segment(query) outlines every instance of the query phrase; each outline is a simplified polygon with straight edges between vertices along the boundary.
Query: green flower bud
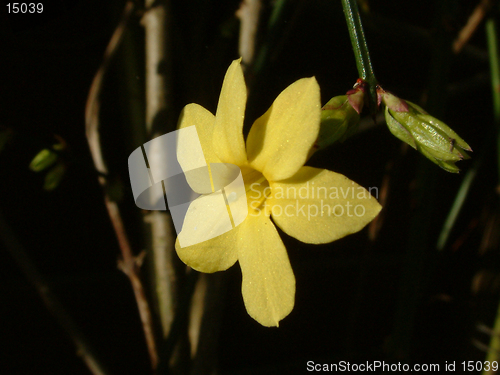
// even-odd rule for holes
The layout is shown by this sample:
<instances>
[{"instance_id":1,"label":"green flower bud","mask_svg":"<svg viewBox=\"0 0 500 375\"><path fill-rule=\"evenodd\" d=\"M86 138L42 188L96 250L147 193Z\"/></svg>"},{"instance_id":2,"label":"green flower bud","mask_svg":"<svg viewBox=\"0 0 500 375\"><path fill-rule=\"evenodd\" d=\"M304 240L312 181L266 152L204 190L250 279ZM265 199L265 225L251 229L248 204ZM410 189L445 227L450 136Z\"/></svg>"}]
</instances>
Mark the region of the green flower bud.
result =
<instances>
[{"instance_id":1,"label":"green flower bud","mask_svg":"<svg viewBox=\"0 0 500 375\"><path fill-rule=\"evenodd\" d=\"M48 149L43 149L34 157L29 166L32 171L38 172L42 171L50 166L55 163L59 156L53 151Z\"/></svg>"},{"instance_id":2,"label":"green flower bud","mask_svg":"<svg viewBox=\"0 0 500 375\"><path fill-rule=\"evenodd\" d=\"M337 96L329 100L322 109L320 129L316 145L318 149L323 149L338 141L342 142L355 133L360 117L359 113L361 112L363 106L364 92L364 87L358 83L345 95Z\"/></svg>"},{"instance_id":3,"label":"green flower bud","mask_svg":"<svg viewBox=\"0 0 500 375\"><path fill-rule=\"evenodd\" d=\"M428 113L416 104L398 98L391 94L380 89L379 95L386 106L385 111L385 117L387 125L392 134L418 151L439 166L449 172L458 173L459 169L454 163L461 160L470 158L465 151L473 151L470 147L463 139L444 123L428 114Z\"/></svg>"}]
</instances>

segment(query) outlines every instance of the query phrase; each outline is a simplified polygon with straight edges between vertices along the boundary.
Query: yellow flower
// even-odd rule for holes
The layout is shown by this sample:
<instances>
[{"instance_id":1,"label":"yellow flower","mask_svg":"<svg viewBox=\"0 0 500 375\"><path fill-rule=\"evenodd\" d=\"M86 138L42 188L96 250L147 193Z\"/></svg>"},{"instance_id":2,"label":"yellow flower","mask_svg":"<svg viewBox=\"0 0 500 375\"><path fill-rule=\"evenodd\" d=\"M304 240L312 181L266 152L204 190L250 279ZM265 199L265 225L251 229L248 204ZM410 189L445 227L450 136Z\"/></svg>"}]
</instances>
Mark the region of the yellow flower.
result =
<instances>
[{"instance_id":1,"label":"yellow flower","mask_svg":"<svg viewBox=\"0 0 500 375\"><path fill-rule=\"evenodd\" d=\"M196 270L209 273L226 270L238 260L242 273L242 294L248 314L263 326L275 326L293 310L295 295L295 279L286 250L275 225L291 236L303 242L317 244L328 243L360 230L377 215L381 207L369 192L344 176L327 170L303 166L318 136L321 111L319 87L314 77L301 79L290 85L279 95L266 113L254 122L245 145L242 131L247 94L240 60L235 60L229 67L225 76L215 116L198 104L188 104L180 116L179 129L195 125L207 163L230 163L240 167L247 192L248 216L240 225L226 233L195 245L182 247L176 241L176 250L181 260ZM185 221L206 220L217 222L217 217L189 208Z\"/></svg>"}]
</instances>

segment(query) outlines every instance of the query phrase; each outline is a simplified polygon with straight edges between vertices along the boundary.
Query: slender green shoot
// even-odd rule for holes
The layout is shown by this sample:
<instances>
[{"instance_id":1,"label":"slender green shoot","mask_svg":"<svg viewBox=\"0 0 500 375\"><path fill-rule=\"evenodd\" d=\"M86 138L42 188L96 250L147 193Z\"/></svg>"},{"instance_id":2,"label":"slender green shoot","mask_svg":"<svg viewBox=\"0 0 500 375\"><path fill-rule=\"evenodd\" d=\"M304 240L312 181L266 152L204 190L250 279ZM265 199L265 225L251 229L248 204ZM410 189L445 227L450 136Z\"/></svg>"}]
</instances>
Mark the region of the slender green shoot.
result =
<instances>
[{"instance_id":1,"label":"slender green shoot","mask_svg":"<svg viewBox=\"0 0 500 375\"><path fill-rule=\"evenodd\" d=\"M486 30L490 65L493 105L493 112L495 124L497 131L497 145L498 161L497 165L500 179L500 61L498 47L498 42L495 19L491 18L486 21Z\"/></svg>"},{"instance_id":2,"label":"slender green shoot","mask_svg":"<svg viewBox=\"0 0 500 375\"><path fill-rule=\"evenodd\" d=\"M458 218L460 212L463 206L470 189L471 185L475 178L478 170L483 158L477 158L474 166L469 169L466 174L462 182L454 201L451 209L446 219L438 239L436 247L438 251L442 251L445 247L448 240L451 232Z\"/></svg>"},{"instance_id":3,"label":"slender green shoot","mask_svg":"<svg viewBox=\"0 0 500 375\"><path fill-rule=\"evenodd\" d=\"M377 98L376 87L378 83L374 73L366 40L364 33L359 10L357 4L357 0L342 0L342 4L353 49L359 76L368 83L370 100L370 111L374 114L377 109Z\"/></svg>"},{"instance_id":4,"label":"slender green shoot","mask_svg":"<svg viewBox=\"0 0 500 375\"><path fill-rule=\"evenodd\" d=\"M486 23L486 32L489 54L491 82L493 102L493 111L495 127L490 131L484 146L480 154L475 163L467 173L460 187L444 225L442 229L436 246L439 251L444 249L453 228L474 180L486 154L492 145L489 140L496 137L497 142L499 177L500 179L500 61L498 47L498 40L496 32L496 24L494 19L490 18Z\"/></svg>"},{"instance_id":5,"label":"slender green shoot","mask_svg":"<svg viewBox=\"0 0 500 375\"><path fill-rule=\"evenodd\" d=\"M493 110L495 125L497 132L497 148L499 175L499 181L500 179L500 63L495 19L492 17L486 21L486 31L490 64L493 102ZM486 360L491 362L500 360L500 303L499 303L493 329ZM483 375L494 373L490 368L490 371L483 370Z\"/></svg>"}]
</instances>

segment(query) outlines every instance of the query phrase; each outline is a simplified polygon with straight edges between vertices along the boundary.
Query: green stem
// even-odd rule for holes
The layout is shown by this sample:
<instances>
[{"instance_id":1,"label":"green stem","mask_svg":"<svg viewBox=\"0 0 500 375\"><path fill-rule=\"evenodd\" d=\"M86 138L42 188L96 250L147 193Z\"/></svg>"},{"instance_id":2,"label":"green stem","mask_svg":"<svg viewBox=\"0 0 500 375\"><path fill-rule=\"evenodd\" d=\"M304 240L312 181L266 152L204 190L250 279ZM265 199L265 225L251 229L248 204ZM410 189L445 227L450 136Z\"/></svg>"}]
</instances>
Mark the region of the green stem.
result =
<instances>
[{"instance_id":1,"label":"green stem","mask_svg":"<svg viewBox=\"0 0 500 375\"><path fill-rule=\"evenodd\" d=\"M500 62L496 29L496 25L494 19L489 19L486 23L486 31L490 65L490 71L493 102L494 128L492 128L486 136L486 141L481 148L481 152L474 164L468 171L463 180L441 232L437 244L437 248L439 251L443 250L446 244L467 196L469 192L478 170L481 166L486 156L490 151L493 144L492 140L497 136L497 150L499 150L498 157L499 177L500 175L500 80Z\"/></svg>"},{"instance_id":2,"label":"green stem","mask_svg":"<svg viewBox=\"0 0 500 375\"><path fill-rule=\"evenodd\" d=\"M498 161L497 166L499 169L499 179L500 177L500 61L498 47L498 41L496 29L496 24L495 19L491 18L486 21L486 30L488 46L491 79L493 102L493 111L495 127L497 128L497 143Z\"/></svg>"},{"instance_id":3,"label":"green stem","mask_svg":"<svg viewBox=\"0 0 500 375\"><path fill-rule=\"evenodd\" d=\"M491 79L493 102L494 125L497 131L497 149L499 180L500 178L500 61L498 47L498 42L496 30L496 23L494 18L489 18L486 23L486 31L488 47L491 75ZM488 361L498 361L500 358L500 337L498 333L500 330L500 302L499 304L495 320L489 348L486 359ZM483 370L483 375L495 373L495 372Z\"/></svg>"},{"instance_id":4,"label":"green stem","mask_svg":"<svg viewBox=\"0 0 500 375\"><path fill-rule=\"evenodd\" d=\"M357 4L357 0L342 0L342 4L353 49L359 76L368 83L370 95L370 108L372 113L375 113L377 108L377 100L376 87L378 83L374 73L367 44L364 33L359 10Z\"/></svg>"},{"instance_id":5,"label":"green stem","mask_svg":"<svg viewBox=\"0 0 500 375\"><path fill-rule=\"evenodd\" d=\"M456 196L451 209L447 217L440 234L436 246L438 251L443 251L453 228L458 218L460 212L462 208L467 197L478 170L482 163L484 157L479 157L476 161L472 168L468 170L462 182L458 192Z\"/></svg>"}]
</instances>

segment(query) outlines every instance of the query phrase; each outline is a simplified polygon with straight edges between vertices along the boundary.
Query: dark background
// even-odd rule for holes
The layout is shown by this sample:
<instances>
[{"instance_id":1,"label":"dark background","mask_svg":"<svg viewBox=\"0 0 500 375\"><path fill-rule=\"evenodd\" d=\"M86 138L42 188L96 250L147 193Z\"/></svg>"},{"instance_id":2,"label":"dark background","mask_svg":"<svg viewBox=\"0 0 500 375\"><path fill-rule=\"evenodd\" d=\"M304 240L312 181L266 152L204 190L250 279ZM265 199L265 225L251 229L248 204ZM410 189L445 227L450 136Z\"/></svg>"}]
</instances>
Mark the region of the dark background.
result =
<instances>
[{"instance_id":1,"label":"dark background","mask_svg":"<svg viewBox=\"0 0 500 375\"><path fill-rule=\"evenodd\" d=\"M487 345L490 337L477 331L478 322L492 327L498 301L497 278L499 264L498 247L480 253L486 218L497 205L495 149L487 146L487 133L493 126L489 69L483 23L469 44L474 48L439 61L439 47L454 39L478 1L384 1L370 1L370 16L364 23L375 71L382 86L401 97L421 104L457 131L474 148L473 160L459 163L462 173L454 176L442 170L412 150L401 151L401 142L393 137L383 124L369 127L356 136L313 157L308 164L342 173L361 185L381 187L384 176L390 171L392 181L388 200L384 206L382 226L374 242L369 242L367 229L331 244L310 246L282 234L297 280L296 306L291 314L280 323L279 329L262 327L246 314L240 292L241 274L238 265L230 268L218 357L220 372L230 374L304 373L307 361L323 362L379 360L442 364L446 361L483 360L485 354L472 344L475 339ZM104 204L85 138L84 111L89 88L110 37L119 20L124 1L47 1L43 17L8 16L4 6L0 23L0 126L14 134L0 155L0 210L10 227L81 328L88 334L113 374L148 374L148 358L133 294L126 276L116 268L119 250ZM279 29L280 33L266 70L254 79L247 114L249 124L269 107L276 95L296 79L315 75L320 85L323 102L350 89L358 77L340 1L292 1ZM240 1L171 1L172 19L173 106L165 127L171 126L185 104L196 102L215 112L224 73L232 60L237 58L238 24L234 16ZM0 242L0 374L89 374L87 369L76 355L74 345L49 312L2 242ZM121 204L127 217L128 230L137 251L141 250L141 229L128 183L127 156L142 143L132 139L128 82L135 86L139 108L143 108L144 61L143 31L138 13L132 19L126 43L113 60L105 80L101 114L104 149L113 177L123 182L124 194ZM483 149L489 150L446 250L438 255L433 247L463 177ZM60 156L68 168L58 188L48 193L43 188L45 172L33 173L28 164L41 149L56 143L55 135L65 140L68 149ZM492 282L474 293L471 288L473 280L485 271ZM265 42L270 3L265 3L260 39ZM418 197L418 186L428 183L428 190ZM408 283L408 275L414 273L415 284ZM415 219L423 205L425 214ZM420 225L428 225L420 237Z\"/></svg>"}]
</instances>

